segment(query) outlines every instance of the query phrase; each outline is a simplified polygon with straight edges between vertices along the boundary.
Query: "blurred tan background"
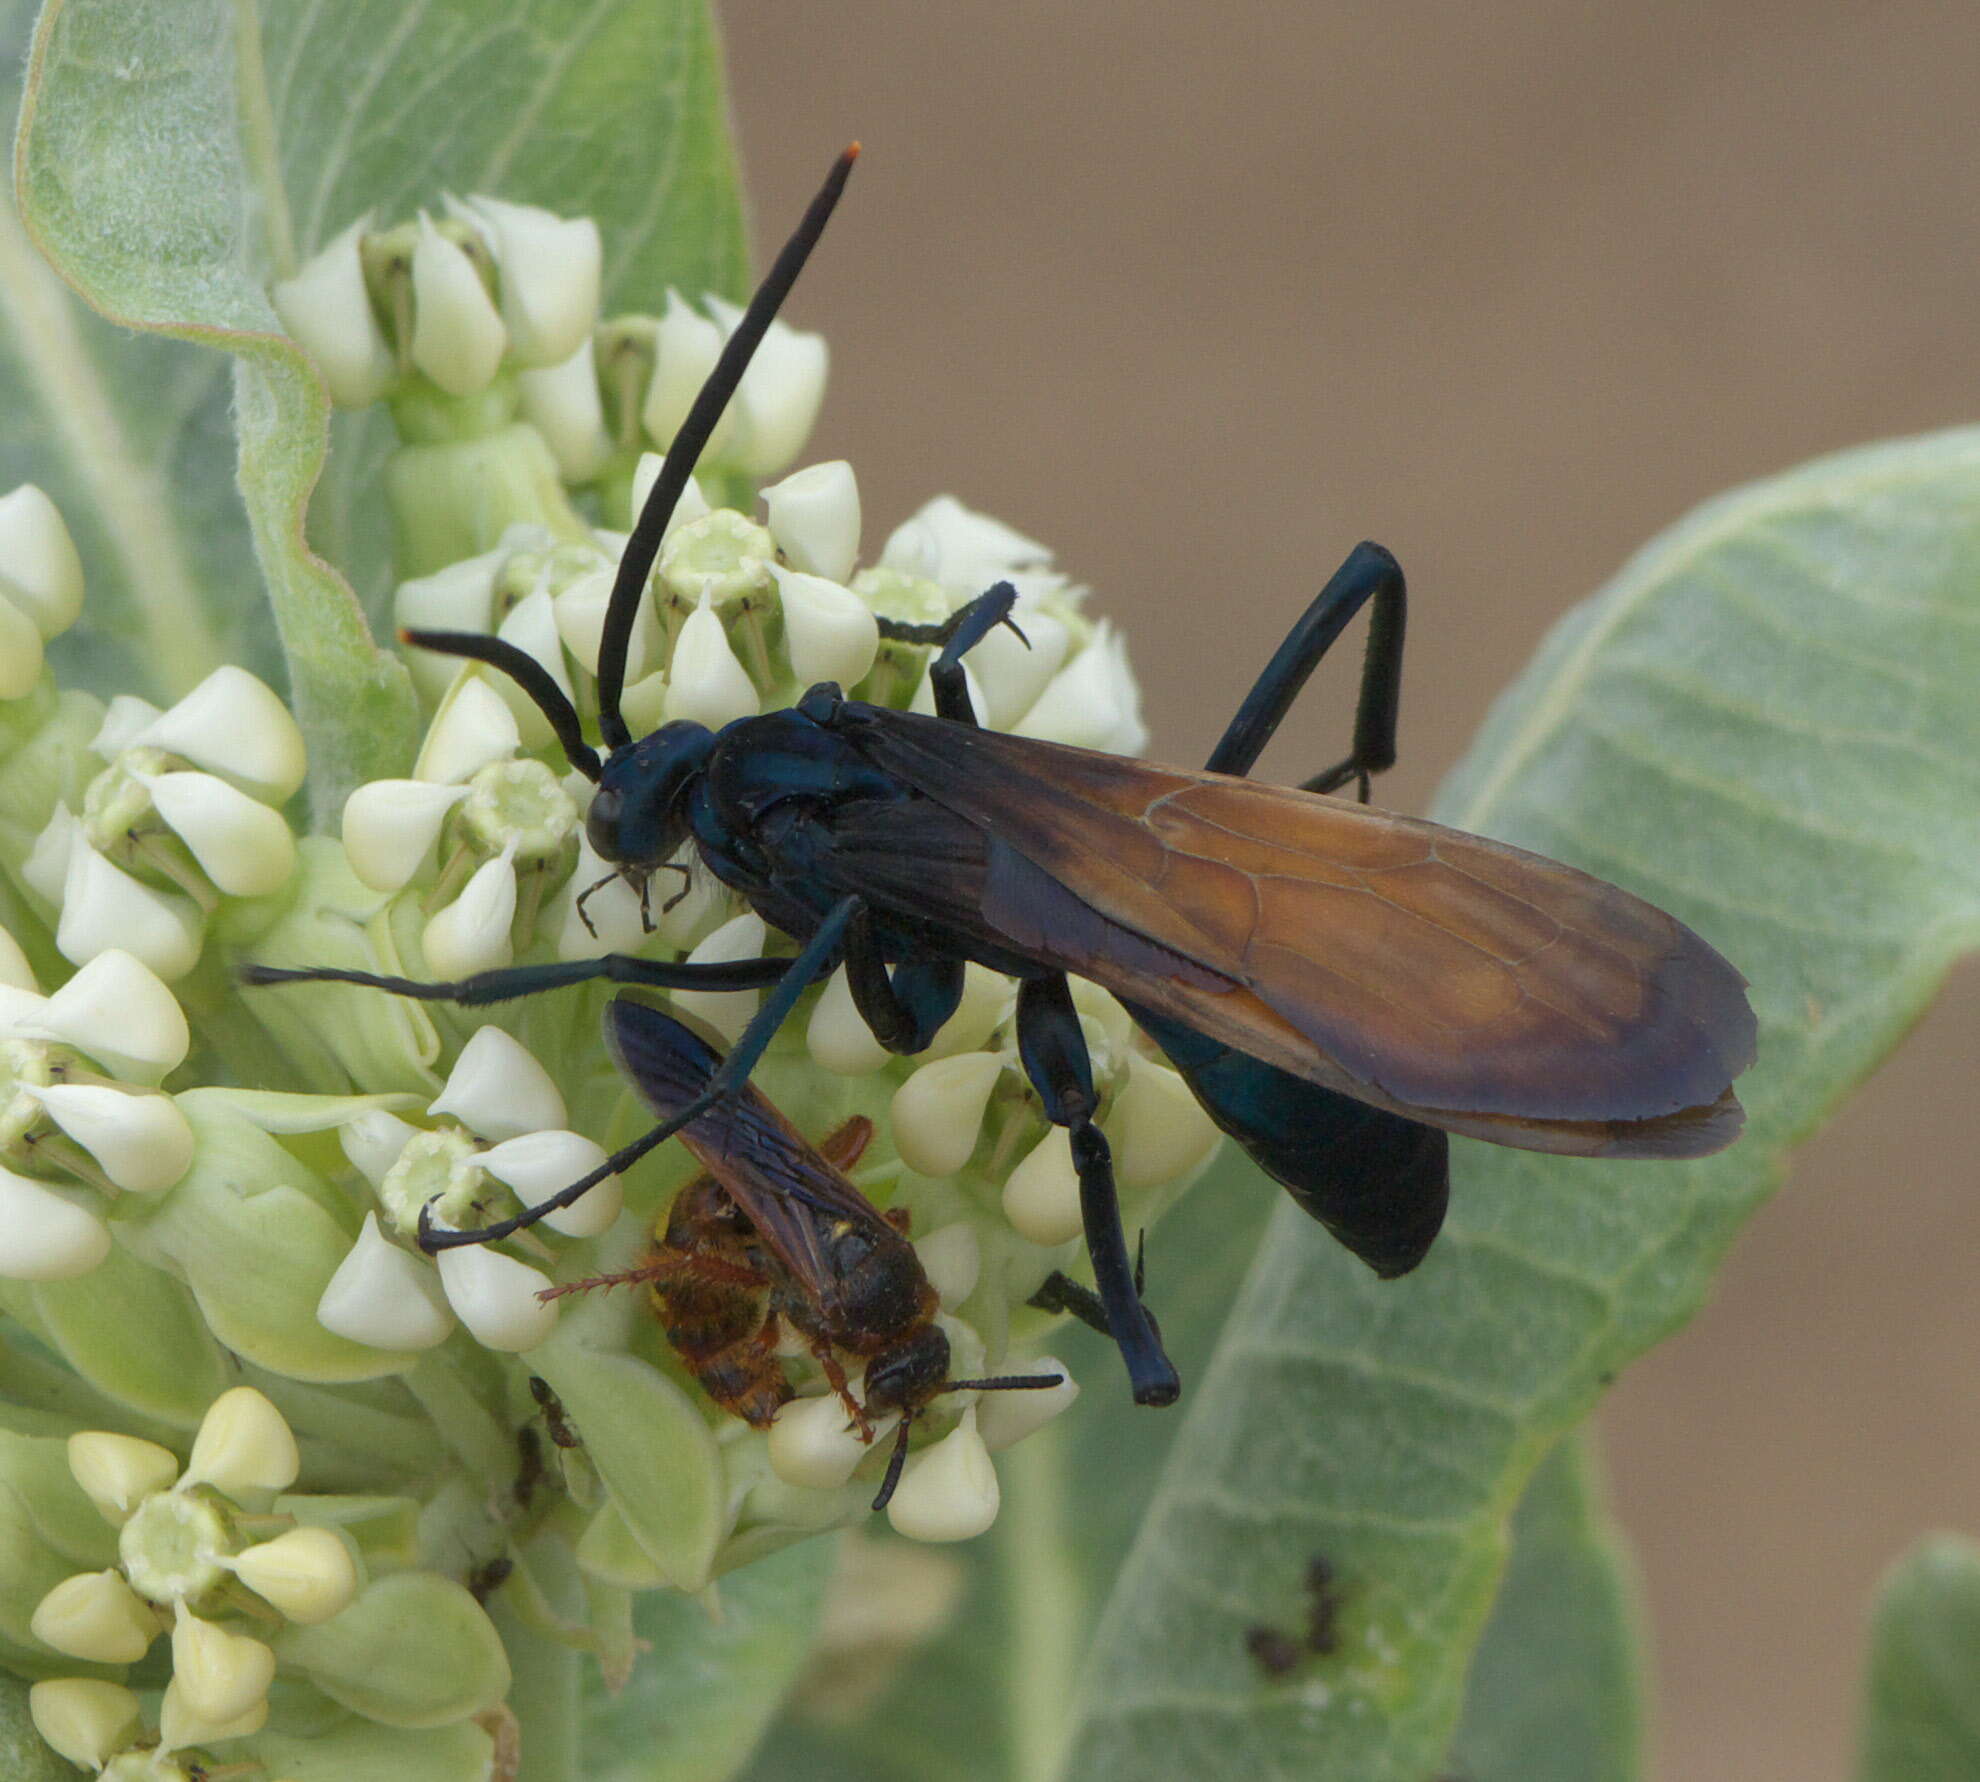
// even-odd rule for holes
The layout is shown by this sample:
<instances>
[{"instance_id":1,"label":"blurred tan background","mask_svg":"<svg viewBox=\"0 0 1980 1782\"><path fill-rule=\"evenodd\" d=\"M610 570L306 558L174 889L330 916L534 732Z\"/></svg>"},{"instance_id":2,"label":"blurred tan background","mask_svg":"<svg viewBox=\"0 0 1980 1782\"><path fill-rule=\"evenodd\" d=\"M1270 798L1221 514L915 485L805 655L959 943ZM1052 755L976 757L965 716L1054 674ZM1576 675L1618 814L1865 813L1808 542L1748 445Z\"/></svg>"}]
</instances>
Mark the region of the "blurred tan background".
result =
<instances>
[{"instance_id":1,"label":"blurred tan background","mask_svg":"<svg viewBox=\"0 0 1980 1782\"><path fill-rule=\"evenodd\" d=\"M1634 547L1704 496L1835 447L1980 416L1980 15L1964 4L1492 6L1426 0L1186 6L1115 0L842 0L835 5L726 4L738 124L764 242L785 230L835 149L857 135L869 154L793 313L832 337L836 367L818 452L857 461L872 539L945 487L1051 544L1129 631L1160 756L1199 760L1286 626L1356 538L1376 536L1402 557L1414 592L1400 768L1381 783L1382 802L1420 809L1499 690L1560 612L1602 582ZM1980 973L1967 971L1899 1055L1810 1150L1736 1251L1711 1308L1621 1382L1602 1416L1619 1509L1638 1543L1658 1639L1657 1775L1665 1782L1836 1781L1848 1774L1865 1599L1881 1567L1928 1526L1980 1528L1980 1336L1971 1296L1980 1246L1980 1152L1971 1117L1980 1033ZM1352 691L1344 673L1309 692L1264 767L1290 779L1340 754Z\"/></svg>"}]
</instances>

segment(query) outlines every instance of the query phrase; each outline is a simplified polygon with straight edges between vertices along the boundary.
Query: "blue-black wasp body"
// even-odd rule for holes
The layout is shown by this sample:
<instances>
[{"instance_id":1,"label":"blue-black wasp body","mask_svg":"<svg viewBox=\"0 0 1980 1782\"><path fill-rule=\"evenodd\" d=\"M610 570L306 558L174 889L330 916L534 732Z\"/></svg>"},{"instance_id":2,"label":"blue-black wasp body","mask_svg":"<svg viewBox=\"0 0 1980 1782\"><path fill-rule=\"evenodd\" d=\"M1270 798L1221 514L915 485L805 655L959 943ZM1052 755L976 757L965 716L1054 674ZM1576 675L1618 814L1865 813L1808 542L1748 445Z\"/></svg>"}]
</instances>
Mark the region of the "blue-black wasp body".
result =
<instances>
[{"instance_id":1,"label":"blue-black wasp body","mask_svg":"<svg viewBox=\"0 0 1980 1782\"><path fill-rule=\"evenodd\" d=\"M1737 970L1677 920L1619 888L1523 850L1368 806L1369 777L1393 763L1406 595L1396 560L1371 543L1353 550L1269 662L1201 772L1160 766L977 728L962 668L967 651L1014 615L1015 591L1001 582L936 626L881 622L883 637L938 646L929 668L934 717L863 703L820 684L790 709L737 720L717 732L680 720L634 739L619 710L631 627L663 534L700 452L836 201L855 151L847 152L757 292L671 446L621 559L598 658L600 757L548 671L500 639L415 632L409 642L488 663L516 680L544 712L572 764L597 783L586 825L594 849L641 892L683 845L799 948L795 957L696 965L620 956L509 968L442 985L350 973L248 970L251 981L334 976L412 995L478 1005L595 978L662 988L767 989L761 1008L698 1095L597 1171L520 1215L475 1231L421 1230L428 1249L501 1238L574 1199L738 1091L802 992L842 963L859 1013L890 1051L921 1051L958 1005L967 960L1016 977L1018 1053L1048 1120L1067 1129L1100 1308L1141 1403L1171 1403L1180 1385L1140 1296L1121 1226L1090 1064L1066 974L1109 988L1182 1074L1210 1116L1346 1245L1386 1277L1416 1266L1442 1223L1448 1192L1447 1133L1547 1152L1630 1157L1693 1157L1730 1143L1743 1117L1729 1084L1753 1057L1754 1023ZM1371 618L1350 754L1296 789L1245 778L1323 653L1365 606Z\"/></svg>"}]
</instances>

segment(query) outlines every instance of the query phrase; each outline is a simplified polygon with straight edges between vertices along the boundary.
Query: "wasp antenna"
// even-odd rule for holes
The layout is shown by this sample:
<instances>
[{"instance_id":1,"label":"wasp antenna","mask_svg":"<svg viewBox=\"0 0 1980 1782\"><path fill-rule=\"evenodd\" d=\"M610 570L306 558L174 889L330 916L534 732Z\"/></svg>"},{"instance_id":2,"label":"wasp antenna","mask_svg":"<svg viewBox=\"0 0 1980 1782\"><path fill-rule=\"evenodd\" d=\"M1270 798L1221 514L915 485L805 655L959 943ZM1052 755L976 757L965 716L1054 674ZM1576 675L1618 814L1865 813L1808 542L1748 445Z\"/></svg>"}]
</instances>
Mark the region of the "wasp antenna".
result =
<instances>
[{"instance_id":1,"label":"wasp antenna","mask_svg":"<svg viewBox=\"0 0 1980 1782\"><path fill-rule=\"evenodd\" d=\"M904 1466L911 1428L914 1420L911 1413L903 1413L896 1440L881 1486L870 1508L875 1512L884 1510L895 1493Z\"/></svg>"},{"instance_id":2,"label":"wasp antenna","mask_svg":"<svg viewBox=\"0 0 1980 1782\"><path fill-rule=\"evenodd\" d=\"M670 518L704 448L737 389L753 355L820 238L861 148L855 141L839 157L801 220L751 299L666 451L663 467L640 512L619 563L600 642L597 677L600 732L608 748L619 748L632 739L619 709L631 632L641 596Z\"/></svg>"},{"instance_id":3,"label":"wasp antenna","mask_svg":"<svg viewBox=\"0 0 1980 1782\"><path fill-rule=\"evenodd\" d=\"M595 783L601 778L601 759L584 738L578 713L548 670L533 656L503 639L482 634L405 629L398 632L402 642L441 653L480 661L504 673L515 682L545 716L572 766Z\"/></svg>"},{"instance_id":4,"label":"wasp antenna","mask_svg":"<svg viewBox=\"0 0 1980 1782\"><path fill-rule=\"evenodd\" d=\"M1009 1376L984 1379L950 1381L940 1389L944 1392L971 1390L987 1391L1004 1390L1042 1390L1054 1388L1065 1383L1066 1376L1060 1374L1047 1375Z\"/></svg>"}]
</instances>

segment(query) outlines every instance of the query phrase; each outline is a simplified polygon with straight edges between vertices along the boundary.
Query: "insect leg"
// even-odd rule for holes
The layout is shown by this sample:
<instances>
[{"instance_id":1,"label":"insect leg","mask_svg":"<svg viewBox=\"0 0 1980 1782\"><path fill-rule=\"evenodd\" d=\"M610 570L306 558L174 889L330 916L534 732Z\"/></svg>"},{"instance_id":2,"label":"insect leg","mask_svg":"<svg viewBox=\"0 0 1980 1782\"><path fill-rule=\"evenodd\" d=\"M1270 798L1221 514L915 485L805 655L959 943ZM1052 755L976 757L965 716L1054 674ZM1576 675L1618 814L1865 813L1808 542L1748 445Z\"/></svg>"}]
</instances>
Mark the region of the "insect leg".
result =
<instances>
[{"instance_id":1,"label":"insect leg","mask_svg":"<svg viewBox=\"0 0 1980 1782\"><path fill-rule=\"evenodd\" d=\"M882 619L880 623L881 636L896 641L942 644L942 651L928 669L937 716L976 727L977 723L961 666L963 656L1000 624L1008 626L1028 646L1028 641L1011 616L1017 593L1011 582L1001 581L959 609L941 624L917 625Z\"/></svg>"},{"instance_id":2,"label":"insect leg","mask_svg":"<svg viewBox=\"0 0 1980 1782\"><path fill-rule=\"evenodd\" d=\"M783 963L784 971L703 1089L667 1120L610 1157L589 1174L515 1216L478 1229L448 1230L432 1226L429 1207L421 1207L418 1244L426 1252L498 1240L535 1224L546 1215L573 1204L598 1183L629 1167L746 1082L775 1034L793 1010L801 993L828 971L840 951L847 926L860 908L859 899L849 896L833 907L795 957Z\"/></svg>"},{"instance_id":3,"label":"insect leg","mask_svg":"<svg viewBox=\"0 0 1980 1782\"><path fill-rule=\"evenodd\" d=\"M1356 546L1294 627L1257 680L1206 763L1208 770L1242 776L1248 774L1315 667L1358 611L1372 600L1373 604L1351 753L1342 761L1303 783L1304 790L1328 793L1353 780L1366 803L1371 775L1393 766L1406 609L1405 581L1395 558L1381 546L1366 541Z\"/></svg>"},{"instance_id":4,"label":"insect leg","mask_svg":"<svg viewBox=\"0 0 1980 1782\"><path fill-rule=\"evenodd\" d=\"M1110 1335L1104 1307L1096 1293L1060 1271L1053 1270L1026 1302L1030 1306L1043 1311L1070 1315L1102 1336ZM1143 1240L1137 1239L1134 1282L1137 1295L1144 1294L1145 1288Z\"/></svg>"},{"instance_id":5,"label":"insect leg","mask_svg":"<svg viewBox=\"0 0 1980 1782\"><path fill-rule=\"evenodd\" d=\"M489 970L460 980L428 982L335 968L282 968L248 964L238 968L239 982L249 986L318 981L350 983L418 1000L482 1006L598 979L662 989L689 988L710 991L734 991L766 988L783 980L793 960L769 957L736 961L695 963L658 961L609 953L601 957Z\"/></svg>"},{"instance_id":6,"label":"insect leg","mask_svg":"<svg viewBox=\"0 0 1980 1782\"><path fill-rule=\"evenodd\" d=\"M1028 1306L1044 1311L1069 1315L1103 1336L1111 1334L1102 1302L1095 1292L1055 1269L1027 1301Z\"/></svg>"},{"instance_id":7,"label":"insect leg","mask_svg":"<svg viewBox=\"0 0 1980 1782\"><path fill-rule=\"evenodd\" d=\"M958 956L934 956L904 961L890 974L873 932L870 916L863 910L847 929L845 954L848 982L859 1014L879 1042L892 1053L911 1055L924 1050L959 1005L964 985L964 961Z\"/></svg>"},{"instance_id":8,"label":"insect leg","mask_svg":"<svg viewBox=\"0 0 1980 1782\"><path fill-rule=\"evenodd\" d=\"M1119 1346L1139 1405L1167 1405L1180 1395L1180 1378L1162 1347L1160 1337L1138 1294L1120 1219L1109 1146L1093 1119L1095 1105L1090 1058L1063 973L1026 980L1019 988L1017 1023L1020 1052L1028 1076L1041 1096L1048 1120L1067 1129L1080 1187L1082 1222L1108 1333Z\"/></svg>"}]
</instances>

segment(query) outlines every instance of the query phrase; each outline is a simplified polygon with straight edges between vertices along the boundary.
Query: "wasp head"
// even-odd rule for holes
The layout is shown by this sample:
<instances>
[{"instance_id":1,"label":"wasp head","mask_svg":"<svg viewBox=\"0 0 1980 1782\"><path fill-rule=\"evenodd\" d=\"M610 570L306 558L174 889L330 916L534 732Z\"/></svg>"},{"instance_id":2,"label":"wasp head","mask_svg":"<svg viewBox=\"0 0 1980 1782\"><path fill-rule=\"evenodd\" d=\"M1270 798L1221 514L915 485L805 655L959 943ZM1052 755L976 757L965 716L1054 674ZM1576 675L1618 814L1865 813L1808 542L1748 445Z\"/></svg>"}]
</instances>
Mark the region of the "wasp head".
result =
<instances>
[{"instance_id":1,"label":"wasp head","mask_svg":"<svg viewBox=\"0 0 1980 1782\"><path fill-rule=\"evenodd\" d=\"M944 1332L931 1322L870 1361L865 1373L865 1409L870 1417L896 1410L912 1413L943 1389L947 1381L950 1363L950 1345Z\"/></svg>"},{"instance_id":2,"label":"wasp head","mask_svg":"<svg viewBox=\"0 0 1980 1782\"><path fill-rule=\"evenodd\" d=\"M688 837L687 794L705 766L714 738L708 727L689 720L675 720L616 750L606 759L586 817L587 840L603 860L615 865L649 872L670 860Z\"/></svg>"}]
</instances>

